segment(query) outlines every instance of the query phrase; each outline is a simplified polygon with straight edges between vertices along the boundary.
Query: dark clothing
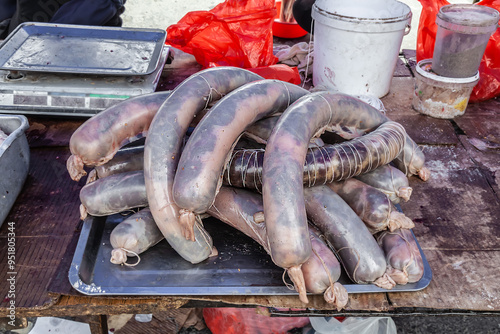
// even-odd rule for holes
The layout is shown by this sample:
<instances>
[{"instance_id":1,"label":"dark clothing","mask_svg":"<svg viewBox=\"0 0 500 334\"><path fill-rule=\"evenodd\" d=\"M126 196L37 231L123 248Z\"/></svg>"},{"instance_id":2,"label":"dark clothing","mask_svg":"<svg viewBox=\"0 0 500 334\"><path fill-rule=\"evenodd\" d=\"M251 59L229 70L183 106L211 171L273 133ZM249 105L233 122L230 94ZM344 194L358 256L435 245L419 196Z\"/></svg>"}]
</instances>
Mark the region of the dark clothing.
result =
<instances>
[{"instance_id":1,"label":"dark clothing","mask_svg":"<svg viewBox=\"0 0 500 334\"><path fill-rule=\"evenodd\" d=\"M16 7L16 0L0 0L0 22L1 22L9 18L14 14Z\"/></svg>"},{"instance_id":2,"label":"dark clothing","mask_svg":"<svg viewBox=\"0 0 500 334\"><path fill-rule=\"evenodd\" d=\"M10 23L11 18L13 15L16 9L16 0L0 0L0 39L2 39L2 33L3 31L7 31Z\"/></svg>"},{"instance_id":3,"label":"dark clothing","mask_svg":"<svg viewBox=\"0 0 500 334\"><path fill-rule=\"evenodd\" d=\"M13 13L9 16L4 18L5 15L0 14L0 39L3 39L19 25L24 22L43 22L86 25L107 26L122 26L122 21L120 16L124 11L124 6L125 0L16 0L0 0L0 9L6 8ZM12 12L13 3L15 11Z\"/></svg>"},{"instance_id":4,"label":"dark clothing","mask_svg":"<svg viewBox=\"0 0 500 334\"><path fill-rule=\"evenodd\" d=\"M124 1L116 0L73 0L63 4L59 10L55 13L50 22L55 23L64 23L71 24L92 25L121 26L122 22L119 16L124 12Z\"/></svg>"},{"instance_id":5,"label":"dark clothing","mask_svg":"<svg viewBox=\"0 0 500 334\"><path fill-rule=\"evenodd\" d=\"M310 33L311 31L312 15L311 17L312 11L312 7L316 0L296 0L293 5L292 11L295 19L298 24L305 30Z\"/></svg>"}]
</instances>

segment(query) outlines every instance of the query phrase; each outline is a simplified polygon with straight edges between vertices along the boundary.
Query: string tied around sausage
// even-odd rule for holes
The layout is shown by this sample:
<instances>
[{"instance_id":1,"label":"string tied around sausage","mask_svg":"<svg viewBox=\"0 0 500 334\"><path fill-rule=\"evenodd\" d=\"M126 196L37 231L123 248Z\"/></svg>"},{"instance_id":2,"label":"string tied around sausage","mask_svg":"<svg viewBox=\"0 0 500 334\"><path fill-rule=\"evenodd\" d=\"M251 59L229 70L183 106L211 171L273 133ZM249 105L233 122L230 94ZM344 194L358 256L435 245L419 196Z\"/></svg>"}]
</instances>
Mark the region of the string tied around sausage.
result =
<instances>
[{"instance_id":1,"label":"string tied around sausage","mask_svg":"<svg viewBox=\"0 0 500 334\"><path fill-rule=\"evenodd\" d=\"M386 231L387 234L396 235L402 239L404 241L408 248L410 255L410 259L404 265L402 269L403 273L408 276L408 268L415 262L416 262L415 256L413 252L412 246L409 240L405 237L401 231L394 232L390 231Z\"/></svg>"},{"instance_id":2,"label":"string tied around sausage","mask_svg":"<svg viewBox=\"0 0 500 334\"><path fill-rule=\"evenodd\" d=\"M312 249L312 251L320 261L323 267L326 272L331 286L334 286L332 285L336 282L332 279L329 269L328 271L328 267L324 261L319 255L315 249Z\"/></svg>"},{"instance_id":3,"label":"string tied around sausage","mask_svg":"<svg viewBox=\"0 0 500 334\"><path fill-rule=\"evenodd\" d=\"M336 250L336 253L338 253L338 258L341 259L343 258L340 255L340 251L345 250L349 250L356 256L357 260L357 262L353 270L352 269L352 273L347 272L347 274L351 279L353 281L356 283L360 283L356 278L356 273L360 265L361 259L361 257L357 251L357 250L351 247L343 247ZM341 263L345 266L342 260L341 261ZM351 276L352 274L352 278Z\"/></svg>"},{"instance_id":4,"label":"string tied around sausage","mask_svg":"<svg viewBox=\"0 0 500 334\"><path fill-rule=\"evenodd\" d=\"M209 90L209 94L206 100L206 104L204 109L207 109L210 103L210 102L214 100L212 93L214 92L220 96L221 98L225 95L216 89L212 87L208 80L202 75L199 75L206 83L208 86Z\"/></svg>"},{"instance_id":5,"label":"string tied around sausage","mask_svg":"<svg viewBox=\"0 0 500 334\"><path fill-rule=\"evenodd\" d=\"M138 253L135 252L122 247L120 248L119 249L123 251L128 255L128 254L132 254L133 256L137 257L137 261L134 263L130 264L126 262L122 263L126 266L132 267L138 265L140 263L141 259Z\"/></svg>"},{"instance_id":6,"label":"string tied around sausage","mask_svg":"<svg viewBox=\"0 0 500 334\"><path fill-rule=\"evenodd\" d=\"M287 282L285 276L287 272L287 270L286 268L283 272L282 276L282 280L286 287L290 290L295 290L295 289L294 285Z\"/></svg>"}]
</instances>

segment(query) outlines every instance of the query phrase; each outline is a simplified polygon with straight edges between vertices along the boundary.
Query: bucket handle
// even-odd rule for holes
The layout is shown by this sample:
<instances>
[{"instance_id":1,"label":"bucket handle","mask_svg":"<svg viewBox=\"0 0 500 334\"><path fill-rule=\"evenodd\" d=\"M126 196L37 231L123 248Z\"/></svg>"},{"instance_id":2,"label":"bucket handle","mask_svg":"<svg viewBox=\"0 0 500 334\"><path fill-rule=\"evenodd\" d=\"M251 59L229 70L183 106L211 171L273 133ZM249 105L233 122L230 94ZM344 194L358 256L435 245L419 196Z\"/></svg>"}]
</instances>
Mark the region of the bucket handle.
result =
<instances>
[{"instance_id":1,"label":"bucket handle","mask_svg":"<svg viewBox=\"0 0 500 334\"><path fill-rule=\"evenodd\" d=\"M407 23L405 27L405 30L404 35L410 34L409 33L411 30L411 24L409 23Z\"/></svg>"}]
</instances>

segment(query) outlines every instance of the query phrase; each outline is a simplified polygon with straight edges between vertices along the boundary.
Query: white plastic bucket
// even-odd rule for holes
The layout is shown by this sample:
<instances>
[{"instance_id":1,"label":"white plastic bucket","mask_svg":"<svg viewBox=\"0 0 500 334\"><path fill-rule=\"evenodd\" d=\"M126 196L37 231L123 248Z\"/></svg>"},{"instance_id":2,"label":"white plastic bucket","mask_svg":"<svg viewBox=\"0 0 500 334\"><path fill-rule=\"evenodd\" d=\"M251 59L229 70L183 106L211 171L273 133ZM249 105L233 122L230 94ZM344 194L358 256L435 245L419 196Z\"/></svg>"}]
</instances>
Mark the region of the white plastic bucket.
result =
<instances>
[{"instance_id":1,"label":"white plastic bucket","mask_svg":"<svg viewBox=\"0 0 500 334\"><path fill-rule=\"evenodd\" d=\"M312 9L314 40L313 85L318 86L352 95L373 95L377 97L383 97L389 92L391 81L396 65L403 37L410 31L412 14L410 8L405 4L395 0L317 0Z\"/></svg>"}]
</instances>

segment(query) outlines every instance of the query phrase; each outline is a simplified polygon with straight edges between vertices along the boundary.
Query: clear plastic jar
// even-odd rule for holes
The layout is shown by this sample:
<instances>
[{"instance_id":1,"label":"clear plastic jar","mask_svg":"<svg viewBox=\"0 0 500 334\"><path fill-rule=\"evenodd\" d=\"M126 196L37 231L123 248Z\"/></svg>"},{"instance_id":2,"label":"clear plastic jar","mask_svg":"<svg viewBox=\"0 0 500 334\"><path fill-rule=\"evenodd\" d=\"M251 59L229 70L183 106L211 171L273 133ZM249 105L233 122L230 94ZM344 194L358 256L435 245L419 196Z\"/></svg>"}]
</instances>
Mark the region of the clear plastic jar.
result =
<instances>
[{"instance_id":1,"label":"clear plastic jar","mask_svg":"<svg viewBox=\"0 0 500 334\"><path fill-rule=\"evenodd\" d=\"M498 11L492 8L484 6L461 4L455 5L448 5L441 7L436 19L436 23L438 26L432 62L432 68L434 72L441 76L455 78L465 78L474 76L478 70L482 58L487 44L491 35L498 27L499 15Z\"/></svg>"}]
</instances>

